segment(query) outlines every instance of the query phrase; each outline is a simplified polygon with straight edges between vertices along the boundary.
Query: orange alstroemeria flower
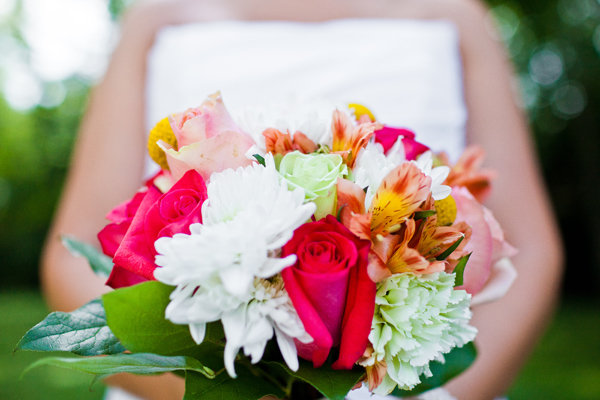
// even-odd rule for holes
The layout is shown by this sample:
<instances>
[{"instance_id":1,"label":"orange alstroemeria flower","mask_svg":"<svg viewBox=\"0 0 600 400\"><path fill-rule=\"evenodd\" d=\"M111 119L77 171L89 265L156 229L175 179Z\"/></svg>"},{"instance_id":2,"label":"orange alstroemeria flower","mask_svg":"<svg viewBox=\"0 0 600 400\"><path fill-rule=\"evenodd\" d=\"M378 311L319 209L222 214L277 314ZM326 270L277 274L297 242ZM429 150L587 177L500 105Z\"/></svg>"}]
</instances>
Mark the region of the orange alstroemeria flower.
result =
<instances>
[{"instance_id":1,"label":"orange alstroemeria flower","mask_svg":"<svg viewBox=\"0 0 600 400\"><path fill-rule=\"evenodd\" d=\"M387 262L387 267L393 274L409 272L420 273L429 273L430 263L428 260L415 249L408 246L409 243L414 236L416 231L416 225L414 219L410 219L406 221L404 229L403 237L400 243L394 251L392 255Z\"/></svg>"},{"instance_id":2,"label":"orange alstroemeria flower","mask_svg":"<svg viewBox=\"0 0 600 400\"><path fill-rule=\"evenodd\" d=\"M441 254L462 237L465 236L453 226L438 226L436 216L432 216L423 221L420 227L420 234L416 248L425 258L430 259L435 258Z\"/></svg>"},{"instance_id":3,"label":"orange alstroemeria flower","mask_svg":"<svg viewBox=\"0 0 600 400\"><path fill-rule=\"evenodd\" d=\"M477 146L469 146L463 153L457 162L452 168L444 184L452 187L461 186L466 187L473 196L481 203L486 198L491 189L491 180L495 178L495 174L492 170L481 169L485 153L483 149Z\"/></svg>"},{"instance_id":4,"label":"orange alstroemeria flower","mask_svg":"<svg viewBox=\"0 0 600 400\"><path fill-rule=\"evenodd\" d=\"M293 137L289 132L283 133L275 128L268 128L263 133L265 140L266 151L271 153L284 155L293 151L299 151L305 154L309 154L317 151L318 147L315 143L304 134L298 131L293 134Z\"/></svg>"},{"instance_id":5,"label":"orange alstroemeria flower","mask_svg":"<svg viewBox=\"0 0 600 400\"><path fill-rule=\"evenodd\" d=\"M374 361L370 360L374 351L370 344L366 349L364 354L358 362L365 367L366 371L366 380L370 391L372 391L379 386L382 382L387 373L387 365L385 360L379 361Z\"/></svg>"},{"instance_id":6,"label":"orange alstroemeria flower","mask_svg":"<svg viewBox=\"0 0 600 400\"><path fill-rule=\"evenodd\" d=\"M372 236L381 235L385 235L396 232L401 228L401 224L407 220L409 216L413 214L430 195L431 182L431 178L423 173L415 164L406 162L392 170L383 180L374 197L369 211L372 215L371 226Z\"/></svg>"},{"instance_id":7,"label":"orange alstroemeria flower","mask_svg":"<svg viewBox=\"0 0 600 400\"><path fill-rule=\"evenodd\" d=\"M408 247L408 242L413 237L416 223L408 218L430 197L431 178L426 175L413 163L405 163L390 172L384 179L373 199L369 212L365 212L363 204L365 195L359 186L351 182L343 180L338 180L338 208L340 212L340 219L355 235L372 241L372 246L370 251L368 272L371 279L378 282L401 270L412 271L418 271L427 269L431 263L421 256L417 250ZM405 228L403 244L398 245L402 236L392 234ZM396 261L392 263L395 269L390 269L390 257L392 257L396 251ZM399 266L407 263L409 267ZM403 228L405 223L410 226ZM444 269L443 264L440 270Z\"/></svg>"},{"instance_id":8,"label":"orange alstroemeria flower","mask_svg":"<svg viewBox=\"0 0 600 400\"><path fill-rule=\"evenodd\" d=\"M332 144L332 152L340 154L349 168L353 167L357 156L360 150L365 147L376 130L381 129L382 124L375 122L365 122L355 125L353 120L346 113L336 110L333 115L332 124L333 143Z\"/></svg>"}]
</instances>

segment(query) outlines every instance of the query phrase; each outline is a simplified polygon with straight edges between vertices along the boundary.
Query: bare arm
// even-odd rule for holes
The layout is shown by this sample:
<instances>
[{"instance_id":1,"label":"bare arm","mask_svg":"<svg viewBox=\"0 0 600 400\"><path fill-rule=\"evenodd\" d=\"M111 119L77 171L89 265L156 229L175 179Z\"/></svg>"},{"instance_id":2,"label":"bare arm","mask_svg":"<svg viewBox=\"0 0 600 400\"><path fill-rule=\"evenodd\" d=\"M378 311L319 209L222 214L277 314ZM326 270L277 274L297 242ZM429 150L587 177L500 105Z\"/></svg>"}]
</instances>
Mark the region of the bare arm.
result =
<instances>
[{"instance_id":1,"label":"bare arm","mask_svg":"<svg viewBox=\"0 0 600 400\"><path fill-rule=\"evenodd\" d=\"M499 172L488 204L504 228L508 241L520 250L514 260L519 276L508 294L501 301L475 308L473 322L480 331L477 340L480 355L471 369L448 385L448 390L460 399L491 399L504 393L510 386L548 322L557 298L562 266L562 248L549 203L538 168L526 122L522 113L516 105L512 84L512 70L506 58L503 47L488 31L484 23L485 11L479 4L473 4L461 17L461 36L464 61L465 93L469 113L468 126L468 140L482 146L487 151L486 164Z\"/></svg>"}]
</instances>

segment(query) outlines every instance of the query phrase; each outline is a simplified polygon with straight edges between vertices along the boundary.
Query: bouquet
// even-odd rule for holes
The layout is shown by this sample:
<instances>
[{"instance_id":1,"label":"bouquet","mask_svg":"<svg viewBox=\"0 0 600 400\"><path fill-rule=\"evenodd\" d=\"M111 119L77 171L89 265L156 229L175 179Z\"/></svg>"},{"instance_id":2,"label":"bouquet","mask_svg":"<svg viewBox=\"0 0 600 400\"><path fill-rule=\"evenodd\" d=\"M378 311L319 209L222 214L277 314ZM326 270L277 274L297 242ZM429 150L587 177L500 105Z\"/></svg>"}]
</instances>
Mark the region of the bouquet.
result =
<instances>
[{"instance_id":1,"label":"bouquet","mask_svg":"<svg viewBox=\"0 0 600 400\"><path fill-rule=\"evenodd\" d=\"M265 395L307 398L310 387L329 399L343 399L351 389L362 386L377 394L414 395L441 385L467 368L475 357L475 328L469 324L472 304L500 297L515 277L507 258L515 252L505 241L498 223L480 201L490 189L491 172L480 169L482 150L470 147L455 165L416 140L414 132L384 125L363 105L335 108L325 107L300 115L292 110L281 110L269 119L264 111L250 111L235 123L218 93L209 97L201 106L162 119L149 134L148 151L161 170L129 200L113 209L107 217L110 222L98 235L102 250L65 236L63 242L73 253L85 256L96 273L108 276L107 285L116 289L70 313L54 312L24 335L18 349L71 352L80 357L50 357L35 362L71 368L103 376L121 372L154 374L172 371L186 377L186 399L258 399Z\"/></svg>"}]
</instances>

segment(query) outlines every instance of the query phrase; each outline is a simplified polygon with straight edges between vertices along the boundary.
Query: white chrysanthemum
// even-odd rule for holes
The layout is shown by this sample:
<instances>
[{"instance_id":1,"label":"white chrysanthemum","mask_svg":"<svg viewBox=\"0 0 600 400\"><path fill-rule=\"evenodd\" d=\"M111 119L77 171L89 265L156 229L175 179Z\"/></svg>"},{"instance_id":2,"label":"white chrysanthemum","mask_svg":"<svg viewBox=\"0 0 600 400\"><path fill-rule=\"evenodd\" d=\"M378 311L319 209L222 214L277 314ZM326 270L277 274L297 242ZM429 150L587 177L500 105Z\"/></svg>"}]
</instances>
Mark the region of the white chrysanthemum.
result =
<instances>
[{"instance_id":1,"label":"white chrysanthemum","mask_svg":"<svg viewBox=\"0 0 600 400\"><path fill-rule=\"evenodd\" d=\"M280 258L280 249L292 236L295 229L301 225L314 213L315 207L312 203L303 204L305 196L302 189L288 190L285 181L280 178L274 166L273 160L269 157L266 168L258 165L226 171L211 176L211 182L208 186L208 198L202 209L204 223L190 225L190 235L181 234L156 240L155 246L157 251L156 264L160 266L154 273L156 279L166 284L176 286L170 297L171 301L166 310L166 318L177 324L189 324L192 336L197 343L202 342L207 322L220 320L224 313L232 311L252 300L255 278L269 278L295 262L295 256Z\"/></svg>"},{"instance_id":2,"label":"white chrysanthemum","mask_svg":"<svg viewBox=\"0 0 600 400\"><path fill-rule=\"evenodd\" d=\"M312 203L303 204L305 200L305 194L303 188L297 187L292 190L288 189L288 184L277 171L272 154L266 154L265 159L266 167L257 164L244 168L239 168L235 171L230 169L222 172L213 174L207 188L207 199L202 208L203 224L210 225L238 218L247 218L249 223L253 222L258 225L248 227L250 232L261 234L266 238L269 244L269 250L274 250L280 248L291 239L294 230L308 220L315 211L316 206Z\"/></svg>"},{"instance_id":3,"label":"white chrysanthemum","mask_svg":"<svg viewBox=\"0 0 600 400\"><path fill-rule=\"evenodd\" d=\"M291 98L286 101L261 107L248 107L239 114L234 116L236 123L253 138L260 148L265 149L265 142L262 133L266 128L274 128L284 132L289 131L290 134L300 131L317 144L331 145L332 141L331 123L334 110L339 109L351 114L347 106L337 104L321 99L295 99Z\"/></svg>"},{"instance_id":4,"label":"white chrysanthemum","mask_svg":"<svg viewBox=\"0 0 600 400\"><path fill-rule=\"evenodd\" d=\"M473 340L476 334L476 329L468 324L471 317L470 304L470 296L465 290L454 290L454 274L441 272L432 274L419 276L409 273L394 275L380 284L377 291L375 313L371 332L369 338L374 350L370 358L360 364L365 366L384 361L387 365L387 373L380 386L375 389L376 394L389 394L397 385L400 389L409 390L420 383L420 376L431 377L429 362L434 361L444 361L444 354Z\"/></svg>"},{"instance_id":5,"label":"white chrysanthemum","mask_svg":"<svg viewBox=\"0 0 600 400\"><path fill-rule=\"evenodd\" d=\"M362 188L368 188L366 193L365 202L365 207L368 209L375 194L381 183L387 174L400 164L405 161L403 152L394 152L392 156L386 156L381 145L375 142L369 142L365 148L361 149L357 157L355 166L353 170L354 178L354 182Z\"/></svg>"},{"instance_id":6,"label":"white chrysanthemum","mask_svg":"<svg viewBox=\"0 0 600 400\"><path fill-rule=\"evenodd\" d=\"M431 150L420 155L415 162L422 172L432 178L431 190L433 199L436 200L441 200L449 196L451 192L451 187L442 184L446 179L450 171L450 168L446 166L440 166L433 168L433 158Z\"/></svg>"},{"instance_id":7,"label":"white chrysanthemum","mask_svg":"<svg viewBox=\"0 0 600 400\"><path fill-rule=\"evenodd\" d=\"M279 275L270 281L256 278L253 296L253 300L235 310L223 315L222 322L227 340L225 348L225 366L230 376L235 377L234 360L239 350L243 348L245 355L251 358L252 363L257 363L262 357L267 343L272 337L274 332L282 355L289 368L296 371L299 366L294 338L306 344L313 340L306 332L301 321L298 316L284 287L283 281Z\"/></svg>"}]
</instances>

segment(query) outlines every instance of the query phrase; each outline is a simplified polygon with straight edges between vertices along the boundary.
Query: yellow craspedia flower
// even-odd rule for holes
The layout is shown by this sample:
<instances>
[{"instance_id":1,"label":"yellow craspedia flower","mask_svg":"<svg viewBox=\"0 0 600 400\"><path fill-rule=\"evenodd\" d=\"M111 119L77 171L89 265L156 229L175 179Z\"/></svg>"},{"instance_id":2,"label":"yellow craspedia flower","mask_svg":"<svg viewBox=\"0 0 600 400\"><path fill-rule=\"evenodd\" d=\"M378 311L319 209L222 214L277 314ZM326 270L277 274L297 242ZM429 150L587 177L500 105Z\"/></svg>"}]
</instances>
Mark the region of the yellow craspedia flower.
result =
<instances>
[{"instance_id":1,"label":"yellow craspedia flower","mask_svg":"<svg viewBox=\"0 0 600 400\"><path fill-rule=\"evenodd\" d=\"M169 168L164 151L156 144L159 139L170 145L177 150L178 147L176 138L170 125L168 117L160 120L150 132L147 146L150 157L164 170L169 170Z\"/></svg>"},{"instance_id":2,"label":"yellow craspedia flower","mask_svg":"<svg viewBox=\"0 0 600 400\"><path fill-rule=\"evenodd\" d=\"M437 215L437 226L448 226L452 224L456 219L457 211L456 202L450 194L449 196L441 200L435 201L435 207Z\"/></svg>"},{"instance_id":3,"label":"yellow craspedia flower","mask_svg":"<svg viewBox=\"0 0 600 400\"><path fill-rule=\"evenodd\" d=\"M365 106L360 104L355 103L351 103L347 106L354 111L354 114L357 121L364 115L367 115L371 121L371 122L375 122L376 121L375 117L371 111Z\"/></svg>"}]
</instances>

